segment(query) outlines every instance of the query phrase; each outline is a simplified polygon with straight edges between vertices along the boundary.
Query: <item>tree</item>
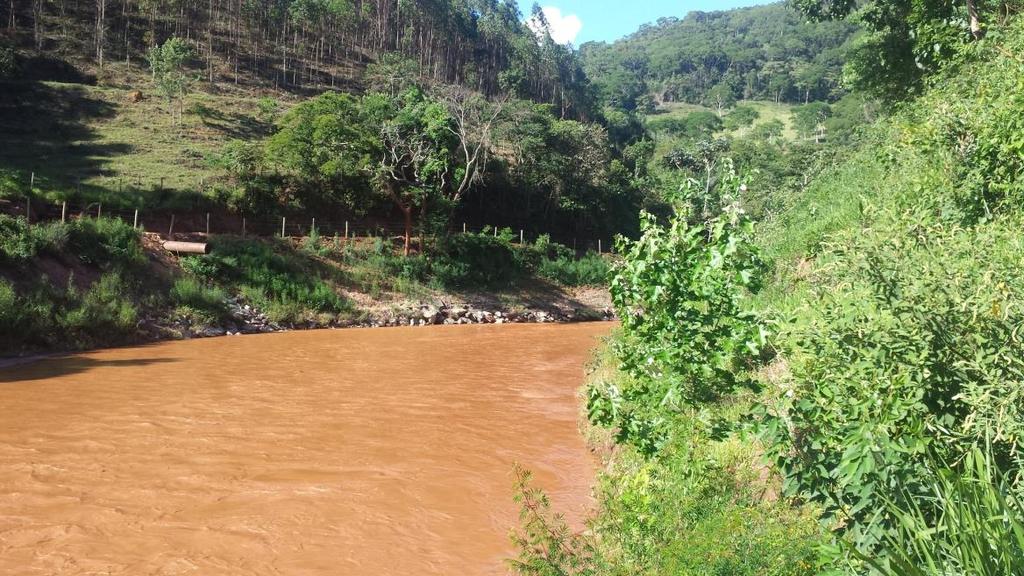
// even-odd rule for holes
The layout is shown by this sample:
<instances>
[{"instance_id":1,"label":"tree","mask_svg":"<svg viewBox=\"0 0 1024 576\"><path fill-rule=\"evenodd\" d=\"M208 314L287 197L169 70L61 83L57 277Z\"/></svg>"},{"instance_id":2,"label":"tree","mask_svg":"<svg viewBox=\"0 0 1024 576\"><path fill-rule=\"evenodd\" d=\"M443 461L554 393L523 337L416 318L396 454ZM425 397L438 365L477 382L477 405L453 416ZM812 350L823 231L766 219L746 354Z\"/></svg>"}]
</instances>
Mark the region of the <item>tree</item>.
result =
<instances>
[{"instance_id":1,"label":"tree","mask_svg":"<svg viewBox=\"0 0 1024 576\"><path fill-rule=\"evenodd\" d=\"M989 19L996 17L1006 2L979 2L975 0L952 1L944 0L870 0L866 2L851 0L791 0L792 4L804 14L817 21L853 18L864 24L870 33L860 41L851 54L847 69L856 86L882 96L897 97L917 90L926 74L934 71L944 63L953 60L963 44L982 38Z\"/></svg>"},{"instance_id":2,"label":"tree","mask_svg":"<svg viewBox=\"0 0 1024 576\"><path fill-rule=\"evenodd\" d=\"M15 53L12 47L0 44L0 80L8 79L14 77L17 70L17 62Z\"/></svg>"},{"instance_id":3,"label":"tree","mask_svg":"<svg viewBox=\"0 0 1024 576\"><path fill-rule=\"evenodd\" d=\"M494 125L503 110L503 102L491 103L481 95L461 87L451 86L440 88L437 92L441 101L446 108L452 121L448 129L456 138L458 163L454 179L447 190L442 191L450 203L457 204L471 187L483 182L486 166L492 146L491 136Z\"/></svg>"},{"instance_id":4,"label":"tree","mask_svg":"<svg viewBox=\"0 0 1024 576\"><path fill-rule=\"evenodd\" d=\"M770 144L775 144L778 140L782 138L785 128L785 124L780 120L776 118L760 124L755 127L752 134L754 138L765 141Z\"/></svg>"},{"instance_id":5,"label":"tree","mask_svg":"<svg viewBox=\"0 0 1024 576\"><path fill-rule=\"evenodd\" d=\"M737 106L724 118L724 125L727 129L734 130L751 126L760 116L760 114L757 109L750 106Z\"/></svg>"},{"instance_id":6,"label":"tree","mask_svg":"<svg viewBox=\"0 0 1024 576\"><path fill-rule=\"evenodd\" d=\"M167 40L163 45L153 46L147 53L147 60L151 69L153 82L170 107L172 118L175 114L173 103L177 100L178 106L176 122L180 122L184 106L184 100L191 89L192 78L186 73L185 64L193 56L193 49L187 41L176 37Z\"/></svg>"},{"instance_id":7,"label":"tree","mask_svg":"<svg viewBox=\"0 0 1024 576\"><path fill-rule=\"evenodd\" d=\"M693 143L688 147L674 149L665 156L663 161L668 166L692 175L688 185L684 187L684 201L691 203L690 215L702 220L708 218L720 206L721 192L715 180L714 175L724 154L728 151L729 143L723 139L704 139Z\"/></svg>"},{"instance_id":8,"label":"tree","mask_svg":"<svg viewBox=\"0 0 1024 576\"><path fill-rule=\"evenodd\" d=\"M420 74L416 60L404 57L401 53L390 52L383 55L365 69L363 76L365 84L370 92L378 92L395 95L415 85Z\"/></svg>"},{"instance_id":9,"label":"tree","mask_svg":"<svg viewBox=\"0 0 1024 576\"><path fill-rule=\"evenodd\" d=\"M707 94L705 101L716 110L719 118L723 118L725 111L735 105L736 101L735 93L732 87L724 82L720 82L710 89Z\"/></svg>"},{"instance_id":10,"label":"tree","mask_svg":"<svg viewBox=\"0 0 1024 576\"><path fill-rule=\"evenodd\" d=\"M821 102L814 102L793 109L793 120L795 128L800 135L805 138L815 138L815 143L819 143L824 136L825 121L832 113L831 107L827 103Z\"/></svg>"},{"instance_id":11,"label":"tree","mask_svg":"<svg viewBox=\"0 0 1024 576\"><path fill-rule=\"evenodd\" d=\"M371 201L362 194L367 192L392 203L403 214L405 255L410 253L415 219L425 222L429 208L445 223L468 190L482 181L491 145L491 127L501 109L476 95L454 88L444 90L440 99L432 97L416 86L398 94L374 93L357 98L346 94L327 93L294 107L282 119L279 132L268 142L268 153L274 162L301 178L296 187L321 194L321 201L330 200L353 207L368 205Z\"/></svg>"}]
</instances>

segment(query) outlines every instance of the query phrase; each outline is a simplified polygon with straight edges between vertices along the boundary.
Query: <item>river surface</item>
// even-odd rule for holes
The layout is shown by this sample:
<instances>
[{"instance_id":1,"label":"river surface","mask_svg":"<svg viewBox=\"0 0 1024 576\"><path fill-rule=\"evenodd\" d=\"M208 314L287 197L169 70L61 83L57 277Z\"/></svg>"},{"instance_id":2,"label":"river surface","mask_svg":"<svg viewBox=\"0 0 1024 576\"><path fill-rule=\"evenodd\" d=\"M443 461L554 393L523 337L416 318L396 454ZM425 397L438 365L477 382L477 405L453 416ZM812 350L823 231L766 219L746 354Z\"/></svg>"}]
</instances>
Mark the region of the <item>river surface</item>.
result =
<instances>
[{"instance_id":1,"label":"river surface","mask_svg":"<svg viewBox=\"0 0 1024 576\"><path fill-rule=\"evenodd\" d=\"M589 352L609 330L608 324L437 327L305 332L174 342L80 354L0 369L0 574L207 575L215 574L450 575L506 574L505 560L513 553L508 534L517 524L512 468L517 462L535 472L536 482L577 528L592 503L589 495L595 465L578 431L578 392Z\"/></svg>"}]
</instances>

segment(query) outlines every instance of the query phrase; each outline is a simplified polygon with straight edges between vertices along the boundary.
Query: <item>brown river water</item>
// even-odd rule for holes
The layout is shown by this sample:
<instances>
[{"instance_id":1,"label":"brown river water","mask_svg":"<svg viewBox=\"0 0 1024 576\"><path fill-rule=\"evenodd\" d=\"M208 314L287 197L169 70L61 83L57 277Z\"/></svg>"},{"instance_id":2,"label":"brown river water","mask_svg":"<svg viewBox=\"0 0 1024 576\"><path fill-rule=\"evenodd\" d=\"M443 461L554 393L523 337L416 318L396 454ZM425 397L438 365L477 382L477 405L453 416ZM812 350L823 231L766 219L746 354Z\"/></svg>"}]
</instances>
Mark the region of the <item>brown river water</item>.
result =
<instances>
[{"instance_id":1,"label":"brown river water","mask_svg":"<svg viewBox=\"0 0 1024 576\"><path fill-rule=\"evenodd\" d=\"M505 560L514 553L508 534L517 524L512 468L517 462L535 472L536 482L577 528L591 505L590 491L595 464L578 431L578 391L589 353L611 326L607 324L436 327L303 332L164 343L80 354L0 369L0 574L182 575L191 574L474 575L507 573Z\"/></svg>"}]
</instances>

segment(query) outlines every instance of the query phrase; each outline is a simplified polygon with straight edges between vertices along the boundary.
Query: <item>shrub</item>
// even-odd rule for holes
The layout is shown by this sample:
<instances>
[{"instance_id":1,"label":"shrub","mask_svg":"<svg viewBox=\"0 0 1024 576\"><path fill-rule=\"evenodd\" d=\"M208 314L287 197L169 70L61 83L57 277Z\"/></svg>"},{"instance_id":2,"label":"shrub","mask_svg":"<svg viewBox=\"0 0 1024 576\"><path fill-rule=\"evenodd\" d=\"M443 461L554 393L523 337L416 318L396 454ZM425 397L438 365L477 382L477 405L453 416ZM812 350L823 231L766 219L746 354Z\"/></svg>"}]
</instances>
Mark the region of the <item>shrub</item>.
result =
<instances>
[{"instance_id":1,"label":"shrub","mask_svg":"<svg viewBox=\"0 0 1024 576\"><path fill-rule=\"evenodd\" d=\"M278 117L280 105L274 98L264 96L258 99L257 104L258 112L257 116L260 121L268 123L274 123Z\"/></svg>"},{"instance_id":2,"label":"shrub","mask_svg":"<svg viewBox=\"0 0 1024 576\"><path fill-rule=\"evenodd\" d=\"M226 262L231 266L233 262L230 258L224 259L216 259L199 256L187 256L180 259L179 264L184 271L196 277L210 281L217 279L223 272L223 263Z\"/></svg>"},{"instance_id":3,"label":"shrub","mask_svg":"<svg viewBox=\"0 0 1024 576\"><path fill-rule=\"evenodd\" d=\"M35 256L37 249L37 241L32 235L26 219L22 217L16 217L0 214L0 260L14 264L26 261Z\"/></svg>"},{"instance_id":4,"label":"shrub","mask_svg":"<svg viewBox=\"0 0 1024 576\"><path fill-rule=\"evenodd\" d=\"M809 576L817 573L817 549L824 537L813 510L793 508L785 501L767 501L763 495L774 488L758 476L756 446L740 438L717 439L706 432L704 424L691 415L674 420L671 440L655 460L633 453L620 454L610 473L601 479L598 490L604 505L597 524L605 527L606 549L620 551L614 562L621 570L606 573L689 575Z\"/></svg>"},{"instance_id":5,"label":"shrub","mask_svg":"<svg viewBox=\"0 0 1024 576\"><path fill-rule=\"evenodd\" d=\"M0 42L0 81L13 78L17 72L17 61L15 52L12 47Z\"/></svg>"},{"instance_id":6,"label":"shrub","mask_svg":"<svg viewBox=\"0 0 1024 576\"><path fill-rule=\"evenodd\" d=\"M588 286L603 285L607 283L609 274L609 268L608 261L603 257L595 253L589 253L584 257L578 260L572 257L559 257L555 259L542 259L537 271L539 276L552 280L566 286Z\"/></svg>"},{"instance_id":7,"label":"shrub","mask_svg":"<svg viewBox=\"0 0 1024 576\"><path fill-rule=\"evenodd\" d=\"M728 213L712 220L705 226L691 226L684 217L674 217L668 227L659 226L652 215L642 214L642 237L635 242L620 238L617 248L623 259L615 268L611 286L613 303L622 322L623 338L617 349L624 369L632 378L633 386L624 390L591 391L590 406L591 421L618 428L618 440L632 442L648 453L656 451L663 435L661 414L675 407L712 402L750 381L746 374L763 341L760 323L743 302L749 291L757 289L763 266L750 239L752 224Z\"/></svg>"},{"instance_id":8,"label":"shrub","mask_svg":"<svg viewBox=\"0 0 1024 576\"><path fill-rule=\"evenodd\" d=\"M131 291L119 273L107 273L91 286L81 298L71 289L68 295L70 301L67 309L61 314L60 321L61 328L67 331L72 341L82 347L119 343L128 340L135 332L138 313Z\"/></svg>"},{"instance_id":9,"label":"shrub","mask_svg":"<svg viewBox=\"0 0 1024 576\"><path fill-rule=\"evenodd\" d=\"M69 229L66 224L59 222L51 222L53 223L41 224L31 227L31 234L36 244L37 251L56 255L62 253L65 249L68 243L69 235Z\"/></svg>"},{"instance_id":10,"label":"shrub","mask_svg":"<svg viewBox=\"0 0 1024 576\"><path fill-rule=\"evenodd\" d=\"M14 351L33 340L33 336L38 334L40 325L45 326L44 322L48 315L47 311L34 309L28 300L19 297L13 285L6 280L0 279L0 349ZM37 311L42 313L37 315Z\"/></svg>"},{"instance_id":11,"label":"shrub","mask_svg":"<svg viewBox=\"0 0 1024 576\"><path fill-rule=\"evenodd\" d=\"M1024 435L1024 344L1019 335L1024 325L1020 296L1023 288L1018 269L1024 253L1018 234L1019 220L966 229L930 222L926 210L876 214L874 229L852 231L837 237L822 256L816 274L816 292L791 323L779 324L780 341L788 342L792 391L766 409L764 435L786 478L789 491L818 501L847 525L849 537L865 550L873 550L898 519L886 510L886 501L899 499L905 491L920 498L935 476L925 460L931 450L953 463L991 439L1000 466L1024 467L1022 439ZM921 498L916 504L927 512L934 505Z\"/></svg>"},{"instance_id":12,"label":"shrub","mask_svg":"<svg viewBox=\"0 0 1024 576\"><path fill-rule=\"evenodd\" d=\"M176 306L187 308L201 316L203 320L213 321L225 318L227 314L225 303L227 295L223 289L205 284L193 278L186 277L175 280L170 293L173 302Z\"/></svg>"},{"instance_id":13,"label":"shrub","mask_svg":"<svg viewBox=\"0 0 1024 576\"><path fill-rule=\"evenodd\" d=\"M81 218L71 222L68 229L67 247L84 263L93 265L126 269L136 267L144 263L146 259L141 244L139 232L130 225L116 218Z\"/></svg>"},{"instance_id":14,"label":"shrub","mask_svg":"<svg viewBox=\"0 0 1024 576\"><path fill-rule=\"evenodd\" d=\"M445 240L436 270L437 277L444 285L459 286L493 286L509 282L523 272L523 260L518 257L511 242L511 231L506 235L496 237L486 233L453 235Z\"/></svg>"}]
</instances>

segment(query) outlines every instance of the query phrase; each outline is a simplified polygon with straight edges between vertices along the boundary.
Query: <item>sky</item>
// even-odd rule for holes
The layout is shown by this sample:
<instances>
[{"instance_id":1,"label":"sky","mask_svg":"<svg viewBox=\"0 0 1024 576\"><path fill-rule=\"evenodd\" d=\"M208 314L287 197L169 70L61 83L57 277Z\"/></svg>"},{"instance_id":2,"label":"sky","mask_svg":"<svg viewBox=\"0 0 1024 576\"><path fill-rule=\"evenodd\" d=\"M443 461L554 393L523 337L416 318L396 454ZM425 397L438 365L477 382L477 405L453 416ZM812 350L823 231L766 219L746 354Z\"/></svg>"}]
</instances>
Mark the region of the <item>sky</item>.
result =
<instances>
[{"instance_id":1,"label":"sky","mask_svg":"<svg viewBox=\"0 0 1024 576\"><path fill-rule=\"evenodd\" d=\"M570 42L577 46L589 41L612 41L636 31L642 24L655 22L658 18L672 16L681 18L691 11L697 10L706 11L725 10L737 7L768 3L772 0L536 0L542 7L551 26L553 39L562 44ZM518 0L523 15L529 15L535 0Z\"/></svg>"}]
</instances>

